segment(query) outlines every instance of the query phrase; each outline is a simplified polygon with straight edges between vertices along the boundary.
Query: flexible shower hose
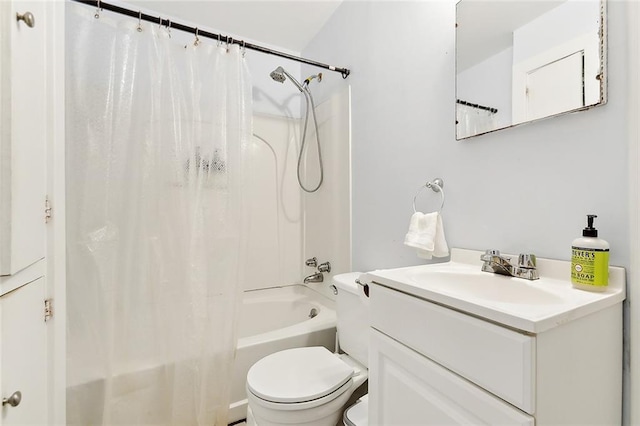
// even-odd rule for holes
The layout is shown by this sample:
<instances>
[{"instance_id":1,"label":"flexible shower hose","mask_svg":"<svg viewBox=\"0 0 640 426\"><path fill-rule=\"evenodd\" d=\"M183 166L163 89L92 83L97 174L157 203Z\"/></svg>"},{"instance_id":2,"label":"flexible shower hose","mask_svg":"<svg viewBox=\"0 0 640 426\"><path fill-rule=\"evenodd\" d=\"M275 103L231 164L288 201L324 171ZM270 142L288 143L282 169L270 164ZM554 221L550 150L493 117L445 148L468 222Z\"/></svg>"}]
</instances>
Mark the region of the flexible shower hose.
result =
<instances>
[{"instance_id":1,"label":"flexible shower hose","mask_svg":"<svg viewBox=\"0 0 640 426\"><path fill-rule=\"evenodd\" d=\"M322 184L324 175L323 169L323 165L320 142L314 101L306 81L304 82L304 92L307 106L306 111L301 146L297 164L297 177L299 185L305 192L310 193L316 192ZM320 178L318 184L312 189L306 188L302 182L301 175L301 166L303 153L305 148L309 114L309 108L312 112L316 135L316 142L318 153L318 159L320 170Z\"/></svg>"}]
</instances>

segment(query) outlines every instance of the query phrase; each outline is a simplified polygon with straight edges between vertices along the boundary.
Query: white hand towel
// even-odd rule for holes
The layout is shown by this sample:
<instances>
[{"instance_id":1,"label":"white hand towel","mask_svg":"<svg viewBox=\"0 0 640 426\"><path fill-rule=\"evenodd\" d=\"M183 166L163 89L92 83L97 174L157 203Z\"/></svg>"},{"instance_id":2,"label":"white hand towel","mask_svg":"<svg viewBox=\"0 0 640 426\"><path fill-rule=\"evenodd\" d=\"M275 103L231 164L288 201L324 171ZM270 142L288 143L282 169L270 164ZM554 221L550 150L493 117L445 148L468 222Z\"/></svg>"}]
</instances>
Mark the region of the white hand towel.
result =
<instances>
[{"instance_id":1,"label":"white hand towel","mask_svg":"<svg viewBox=\"0 0 640 426\"><path fill-rule=\"evenodd\" d=\"M432 256L439 257L445 257L449 255L449 251L444 234L442 220L440 214L436 212L425 214L417 212L412 215L408 232L405 237L405 245L415 248L419 257L431 260Z\"/></svg>"}]
</instances>

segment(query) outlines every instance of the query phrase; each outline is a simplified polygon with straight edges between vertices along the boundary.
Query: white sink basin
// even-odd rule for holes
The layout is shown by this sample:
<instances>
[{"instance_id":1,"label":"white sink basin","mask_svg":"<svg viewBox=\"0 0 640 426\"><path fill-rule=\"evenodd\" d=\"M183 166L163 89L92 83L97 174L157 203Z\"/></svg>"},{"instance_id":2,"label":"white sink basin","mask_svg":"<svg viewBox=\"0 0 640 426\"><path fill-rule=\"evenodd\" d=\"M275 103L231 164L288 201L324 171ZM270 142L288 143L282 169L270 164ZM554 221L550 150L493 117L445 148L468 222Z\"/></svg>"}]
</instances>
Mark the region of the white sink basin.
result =
<instances>
[{"instance_id":1,"label":"white sink basin","mask_svg":"<svg viewBox=\"0 0 640 426\"><path fill-rule=\"evenodd\" d=\"M570 262L538 258L539 280L530 281L481 271L480 252L453 248L450 262L444 263L375 271L367 274L364 280L391 288L431 301L530 333L538 333L621 302L625 297L625 273L623 268L610 267L609 287L605 292L597 293L574 289L569 281L570 271Z\"/></svg>"},{"instance_id":2,"label":"white sink basin","mask_svg":"<svg viewBox=\"0 0 640 426\"><path fill-rule=\"evenodd\" d=\"M415 271L407 274L414 284L419 285L426 283L430 289L456 297L481 299L489 302L532 305L549 304L559 304L564 303L564 299L540 286L544 281L529 281L522 279L482 272L459 271Z\"/></svg>"}]
</instances>

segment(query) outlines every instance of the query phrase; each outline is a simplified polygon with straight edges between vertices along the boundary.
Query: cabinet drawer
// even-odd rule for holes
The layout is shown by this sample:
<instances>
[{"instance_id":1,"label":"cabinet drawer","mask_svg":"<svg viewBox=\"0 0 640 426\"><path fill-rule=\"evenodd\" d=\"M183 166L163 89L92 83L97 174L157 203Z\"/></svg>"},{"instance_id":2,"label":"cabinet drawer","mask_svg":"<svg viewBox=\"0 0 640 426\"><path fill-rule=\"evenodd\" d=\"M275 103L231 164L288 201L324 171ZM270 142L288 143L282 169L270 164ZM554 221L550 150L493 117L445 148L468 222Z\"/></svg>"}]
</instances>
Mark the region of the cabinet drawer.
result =
<instances>
[{"instance_id":1,"label":"cabinet drawer","mask_svg":"<svg viewBox=\"0 0 640 426\"><path fill-rule=\"evenodd\" d=\"M373 285L371 293L371 325L375 328L510 403L530 414L534 414L535 346L535 338L499 326L397 291L378 285Z\"/></svg>"},{"instance_id":2,"label":"cabinet drawer","mask_svg":"<svg viewBox=\"0 0 640 426\"><path fill-rule=\"evenodd\" d=\"M370 344L369 425L439 425L493 425L534 426L534 418L447 370L436 363L373 329L370 336Z\"/></svg>"}]
</instances>

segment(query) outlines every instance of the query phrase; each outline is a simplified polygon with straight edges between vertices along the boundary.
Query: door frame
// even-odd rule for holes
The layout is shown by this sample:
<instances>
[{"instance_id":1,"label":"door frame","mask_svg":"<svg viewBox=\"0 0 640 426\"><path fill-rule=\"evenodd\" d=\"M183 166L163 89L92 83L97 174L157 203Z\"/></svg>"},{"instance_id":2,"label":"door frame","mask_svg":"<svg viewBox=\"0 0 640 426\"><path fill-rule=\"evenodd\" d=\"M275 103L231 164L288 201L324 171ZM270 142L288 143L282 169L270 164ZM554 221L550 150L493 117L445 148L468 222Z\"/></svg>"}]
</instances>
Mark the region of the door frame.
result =
<instances>
[{"instance_id":1,"label":"door frame","mask_svg":"<svg viewBox=\"0 0 640 426\"><path fill-rule=\"evenodd\" d=\"M47 192L52 210L52 216L47 226L46 235L46 297L53 300L53 315L49 325L47 347L48 371L49 425L66 425L66 233L65 210L65 45L65 1L55 0L47 0L47 21L42 23L47 26L47 66L51 68L47 73L47 112L48 116L47 141Z\"/></svg>"},{"instance_id":2,"label":"door frame","mask_svg":"<svg viewBox=\"0 0 640 426\"><path fill-rule=\"evenodd\" d=\"M624 394L624 424L634 425L640 423L640 406L632 403L640 398L640 307L634 304L636 300L640 300L640 289L637 285L640 279L640 132L640 5L636 1L627 1L628 55L629 60L628 71L628 131L629 167L629 199L630 261L627 279L627 295L625 321L625 341L627 346L625 364L628 368L625 375Z\"/></svg>"}]
</instances>

